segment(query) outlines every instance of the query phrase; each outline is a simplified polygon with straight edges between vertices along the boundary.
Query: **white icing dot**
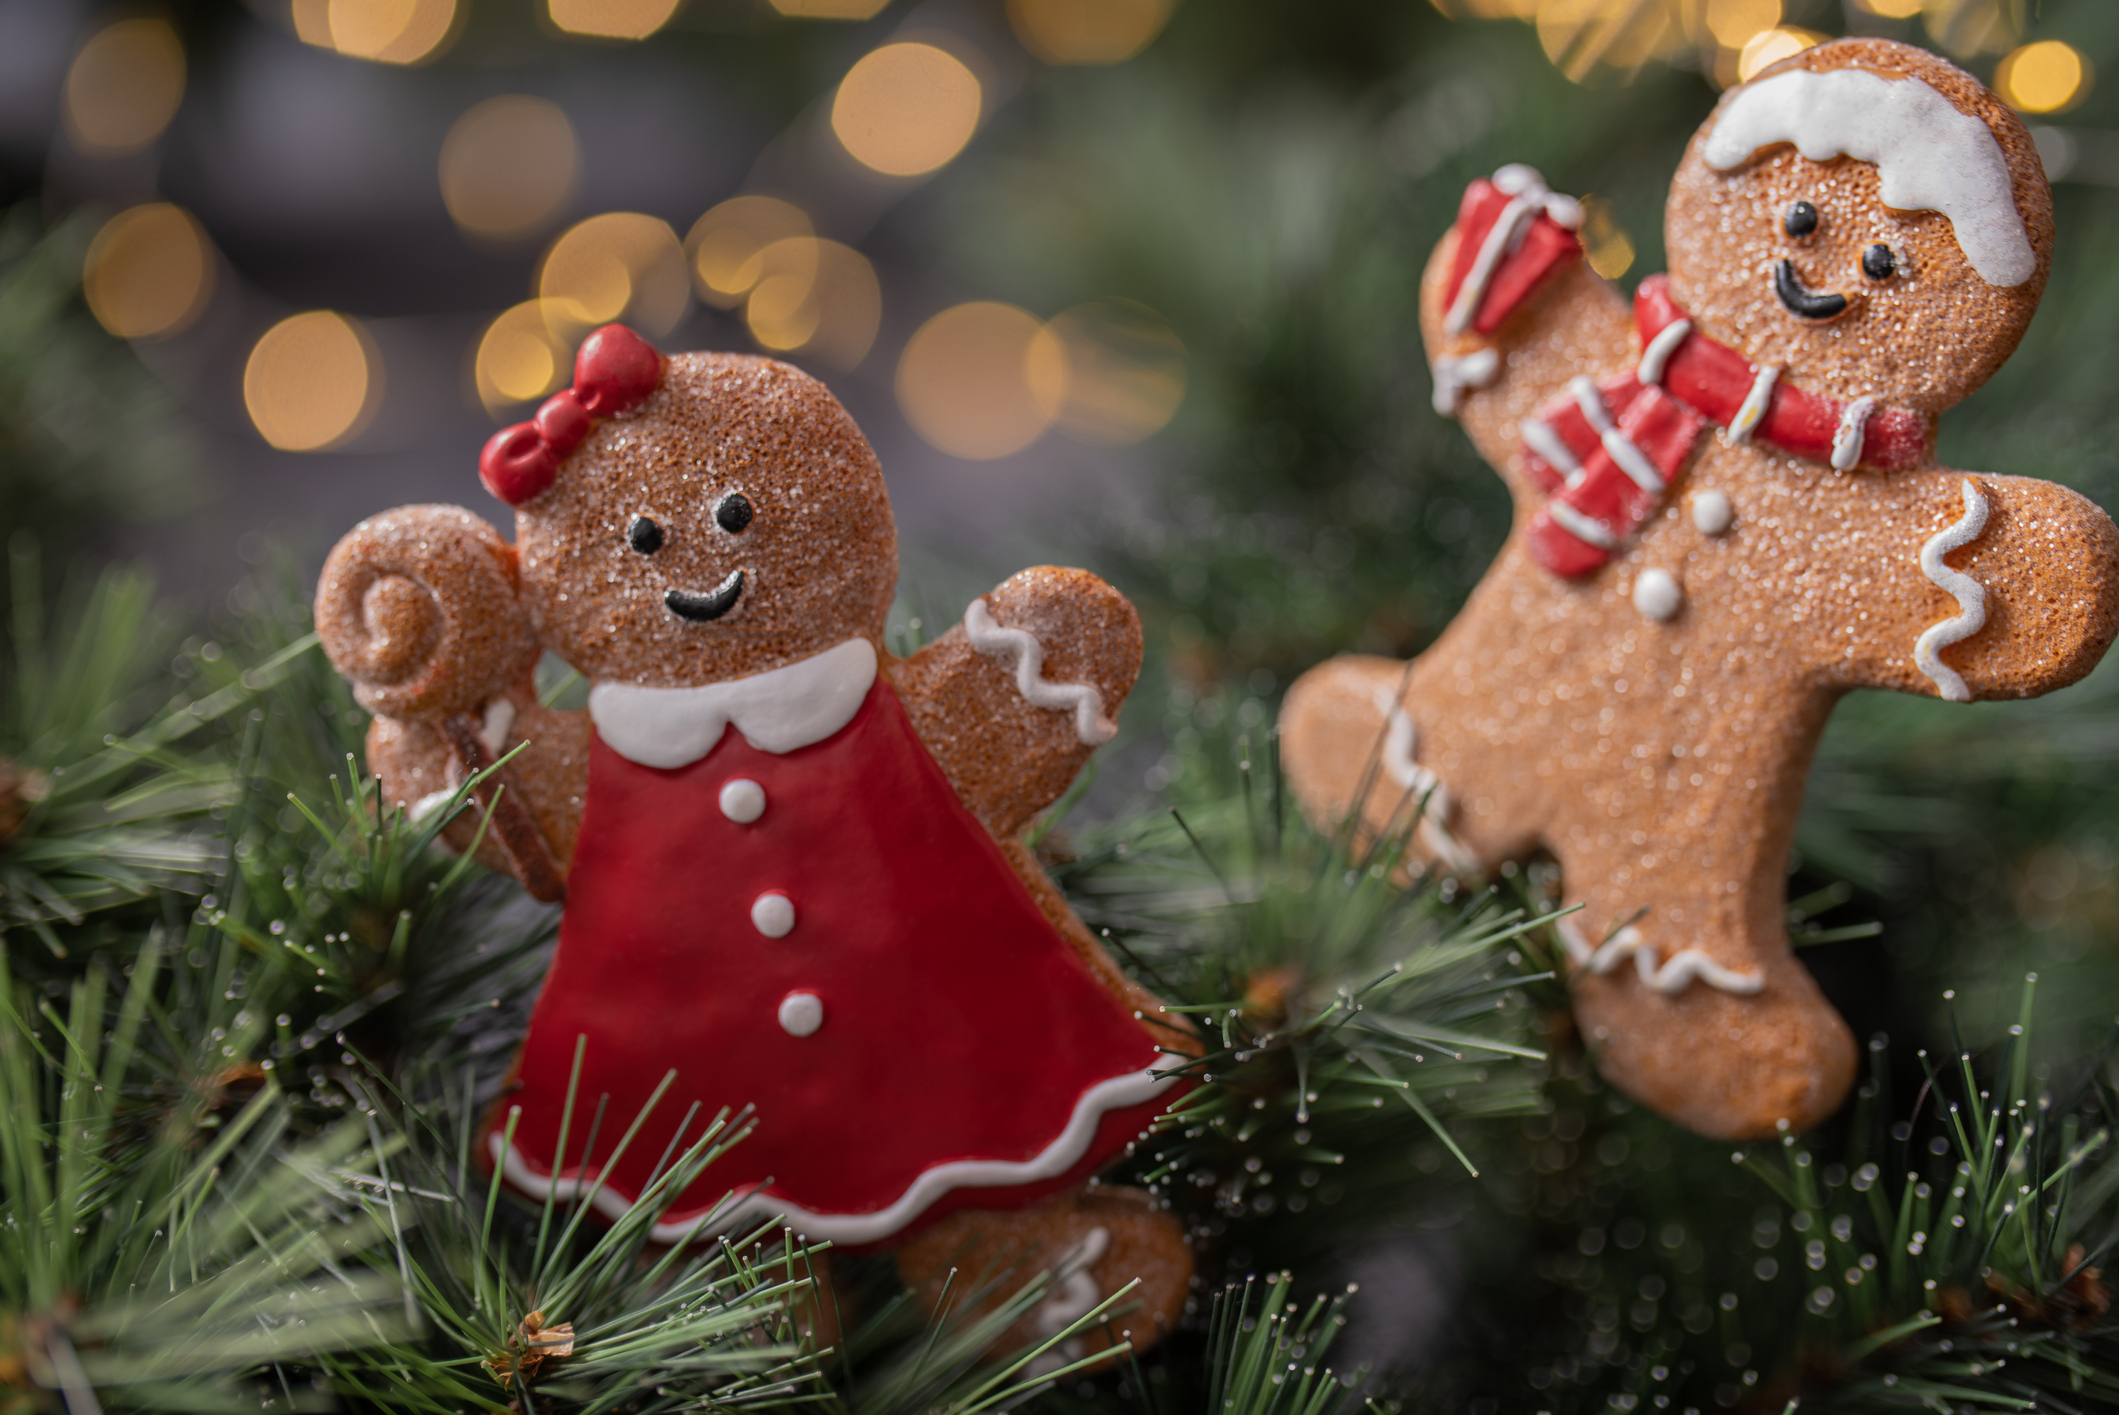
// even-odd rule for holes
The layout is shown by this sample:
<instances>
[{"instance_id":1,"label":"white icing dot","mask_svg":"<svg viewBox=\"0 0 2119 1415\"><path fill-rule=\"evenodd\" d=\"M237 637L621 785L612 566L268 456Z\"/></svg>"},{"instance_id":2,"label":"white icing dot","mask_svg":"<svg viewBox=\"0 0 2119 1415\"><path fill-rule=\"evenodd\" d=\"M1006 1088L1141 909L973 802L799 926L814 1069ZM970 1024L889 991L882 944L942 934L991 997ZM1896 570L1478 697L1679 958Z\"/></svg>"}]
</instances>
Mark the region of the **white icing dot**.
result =
<instances>
[{"instance_id":1,"label":"white icing dot","mask_svg":"<svg viewBox=\"0 0 2119 1415\"><path fill-rule=\"evenodd\" d=\"M750 910L751 920L759 932L768 938L782 938L794 928L796 919L794 906L787 895L777 892L767 892L757 897Z\"/></svg>"},{"instance_id":2,"label":"white icing dot","mask_svg":"<svg viewBox=\"0 0 2119 1415\"><path fill-rule=\"evenodd\" d=\"M1719 535L1728 529L1733 521L1733 507L1727 495L1720 490L1708 489L1695 494L1690 501L1691 518L1696 528L1706 535Z\"/></svg>"},{"instance_id":3,"label":"white icing dot","mask_svg":"<svg viewBox=\"0 0 2119 1415\"><path fill-rule=\"evenodd\" d=\"M795 991L782 998L777 1014L779 1023L788 1034L797 1037L807 1037L818 1031L824 1019L823 1002L815 992Z\"/></svg>"},{"instance_id":4,"label":"white icing dot","mask_svg":"<svg viewBox=\"0 0 2119 1415\"><path fill-rule=\"evenodd\" d=\"M1684 595L1677 581L1665 570L1651 568L1643 571L1636 578L1632 593L1632 602L1637 610L1650 619L1664 621L1674 617L1682 606Z\"/></svg>"},{"instance_id":5,"label":"white icing dot","mask_svg":"<svg viewBox=\"0 0 2119 1415\"><path fill-rule=\"evenodd\" d=\"M737 823L750 823L759 819L766 807L766 798L761 785L747 778L735 778L727 782L721 789L718 800L720 811L730 820Z\"/></svg>"}]
</instances>

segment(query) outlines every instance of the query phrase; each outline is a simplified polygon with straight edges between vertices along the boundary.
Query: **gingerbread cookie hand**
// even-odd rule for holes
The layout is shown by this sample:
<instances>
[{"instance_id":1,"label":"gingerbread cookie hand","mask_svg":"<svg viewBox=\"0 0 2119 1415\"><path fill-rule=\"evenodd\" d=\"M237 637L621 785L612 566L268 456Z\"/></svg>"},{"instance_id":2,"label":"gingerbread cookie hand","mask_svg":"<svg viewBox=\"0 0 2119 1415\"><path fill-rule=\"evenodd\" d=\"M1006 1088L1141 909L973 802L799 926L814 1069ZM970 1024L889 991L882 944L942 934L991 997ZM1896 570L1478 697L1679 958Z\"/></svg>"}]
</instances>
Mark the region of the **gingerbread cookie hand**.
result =
<instances>
[{"instance_id":1,"label":"gingerbread cookie hand","mask_svg":"<svg viewBox=\"0 0 2119 1415\"><path fill-rule=\"evenodd\" d=\"M1085 571L1045 566L1022 571L969 606L962 621L891 672L913 723L965 802L997 837L1007 839L1064 792L1097 748L1115 736L1117 715L1139 672L1144 647L1138 616L1129 602L1107 583Z\"/></svg>"}]
</instances>

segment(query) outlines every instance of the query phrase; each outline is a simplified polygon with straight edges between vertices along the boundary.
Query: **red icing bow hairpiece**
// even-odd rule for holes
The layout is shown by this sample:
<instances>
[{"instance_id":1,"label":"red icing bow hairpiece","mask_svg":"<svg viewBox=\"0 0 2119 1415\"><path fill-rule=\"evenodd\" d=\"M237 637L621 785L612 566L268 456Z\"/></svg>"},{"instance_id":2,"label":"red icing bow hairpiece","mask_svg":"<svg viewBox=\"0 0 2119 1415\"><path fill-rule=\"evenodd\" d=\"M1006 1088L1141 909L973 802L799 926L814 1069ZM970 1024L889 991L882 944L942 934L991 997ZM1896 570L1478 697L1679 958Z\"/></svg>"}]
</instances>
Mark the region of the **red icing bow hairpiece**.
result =
<instances>
[{"instance_id":1,"label":"red icing bow hairpiece","mask_svg":"<svg viewBox=\"0 0 2119 1415\"><path fill-rule=\"evenodd\" d=\"M578 351L573 386L549 397L531 420L494 433L481 450L479 477L490 493L511 506L522 506L543 493L554 482L560 462L591 432L594 419L612 416L633 408L654 392L661 377L661 357L654 347L630 329L613 324L594 331Z\"/></svg>"}]
</instances>

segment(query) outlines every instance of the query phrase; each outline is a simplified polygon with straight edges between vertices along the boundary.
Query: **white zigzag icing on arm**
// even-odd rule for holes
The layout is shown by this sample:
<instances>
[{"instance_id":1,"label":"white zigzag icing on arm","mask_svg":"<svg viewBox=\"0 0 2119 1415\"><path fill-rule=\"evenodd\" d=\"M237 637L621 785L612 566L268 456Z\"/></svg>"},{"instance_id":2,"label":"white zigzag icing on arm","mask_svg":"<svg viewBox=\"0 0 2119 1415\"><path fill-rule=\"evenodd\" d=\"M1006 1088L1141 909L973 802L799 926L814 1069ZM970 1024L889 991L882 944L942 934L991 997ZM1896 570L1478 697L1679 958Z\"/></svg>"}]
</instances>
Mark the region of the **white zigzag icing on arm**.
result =
<instances>
[{"instance_id":1,"label":"white zigzag icing on arm","mask_svg":"<svg viewBox=\"0 0 2119 1415\"><path fill-rule=\"evenodd\" d=\"M965 612L964 627L974 649L987 656L1014 661L1015 684L1023 699L1042 709L1074 712L1077 736L1084 745L1095 747L1110 741L1117 733L1117 724L1104 714L1100 691L1086 683L1055 683L1040 677L1044 652L1041 642L1027 630L998 626L983 597L972 601Z\"/></svg>"},{"instance_id":2,"label":"white zigzag icing on arm","mask_svg":"<svg viewBox=\"0 0 2119 1415\"><path fill-rule=\"evenodd\" d=\"M1970 702L1972 694L1960 674L1940 661L1939 650L1964 640L1983 627L1986 615L1986 590L1969 575L1946 566L1942 557L1975 541L1983 532L1990 505L1970 477L1962 480L1965 514L1961 519L1928 540L1921 549L1918 561L1925 576L1957 600L1959 614L1933 625L1920 634L1915 645L1915 665L1937 685L1940 697L1953 702Z\"/></svg>"},{"instance_id":3,"label":"white zigzag icing on arm","mask_svg":"<svg viewBox=\"0 0 2119 1415\"><path fill-rule=\"evenodd\" d=\"M1455 807L1448 789L1432 771L1419 765L1413 757L1417 749L1417 726L1389 689L1375 688L1372 701L1385 716L1387 728L1380 759L1386 773L1401 789L1424 800L1416 833L1428 853L1462 875L1477 870L1479 861L1448 830L1445 822Z\"/></svg>"},{"instance_id":4,"label":"white zigzag icing on arm","mask_svg":"<svg viewBox=\"0 0 2119 1415\"><path fill-rule=\"evenodd\" d=\"M1592 949L1572 918L1561 918L1556 926L1571 963L1578 969L1599 975L1611 972L1631 955L1643 985L1664 995L1676 996L1696 980L1733 995L1751 995L1763 990L1763 975L1730 970L1696 948L1682 949L1660 964L1657 946L1647 942L1632 925L1621 929L1603 944Z\"/></svg>"}]
</instances>

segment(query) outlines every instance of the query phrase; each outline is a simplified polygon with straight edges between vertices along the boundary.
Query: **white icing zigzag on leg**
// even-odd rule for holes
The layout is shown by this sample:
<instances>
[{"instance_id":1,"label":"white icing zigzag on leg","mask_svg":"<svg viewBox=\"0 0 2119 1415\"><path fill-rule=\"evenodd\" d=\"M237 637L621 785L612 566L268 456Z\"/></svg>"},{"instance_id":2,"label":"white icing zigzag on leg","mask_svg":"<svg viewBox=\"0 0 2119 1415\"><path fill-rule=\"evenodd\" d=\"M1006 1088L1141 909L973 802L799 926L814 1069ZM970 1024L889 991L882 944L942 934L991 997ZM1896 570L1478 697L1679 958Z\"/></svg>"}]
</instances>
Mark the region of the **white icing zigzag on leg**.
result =
<instances>
[{"instance_id":1,"label":"white icing zigzag on leg","mask_svg":"<svg viewBox=\"0 0 2119 1415\"><path fill-rule=\"evenodd\" d=\"M1623 928L1600 946L1591 948L1571 917L1558 920L1557 929L1573 967L1598 976L1611 972L1630 955L1644 986L1670 997L1681 993L1695 980L1732 995L1753 995L1764 987L1763 975L1729 970L1697 948L1682 949L1659 965L1657 948L1631 926Z\"/></svg>"},{"instance_id":2,"label":"white icing zigzag on leg","mask_svg":"<svg viewBox=\"0 0 2119 1415\"><path fill-rule=\"evenodd\" d=\"M1025 629L999 627L982 597L968 605L963 622L973 648L986 656L1014 660L1015 683L1021 696L1036 708L1073 711L1078 739L1086 746L1101 746L1116 736L1117 724L1104 714L1100 691L1086 683L1053 683L1040 677L1044 650L1039 640Z\"/></svg>"},{"instance_id":3,"label":"white icing zigzag on leg","mask_svg":"<svg viewBox=\"0 0 2119 1415\"><path fill-rule=\"evenodd\" d=\"M1448 831L1445 822L1454 809L1452 796L1434 773L1416 763L1417 727L1391 691L1377 687L1372 698L1378 710L1386 715L1387 729L1380 757L1386 773L1400 788L1425 801L1416 833L1428 853L1461 875L1477 870L1479 861Z\"/></svg>"},{"instance_id":4,"label":"white icing zigzag on leg","mask_svg":"<svg viewBox=\"0 0 2119 1415\"><path fill-rule=\"evenodd\" d=\"M1969 477L1961 482L1965 511L1962 518L1924 543L1919 556L1920 567L1929 580L1956 598L1959 614L1929 627L1918 637L1915 647L1915 665L1937 685L1940 697L1953 702L1969 702L1973 696L1960 674L1941 662L1938 650L1965 640L1985 625L1987 591L1969 575L1946 566L1942 557L1975 541L1984 531L1990 504Z\"/></svg>"}]
</instances>

